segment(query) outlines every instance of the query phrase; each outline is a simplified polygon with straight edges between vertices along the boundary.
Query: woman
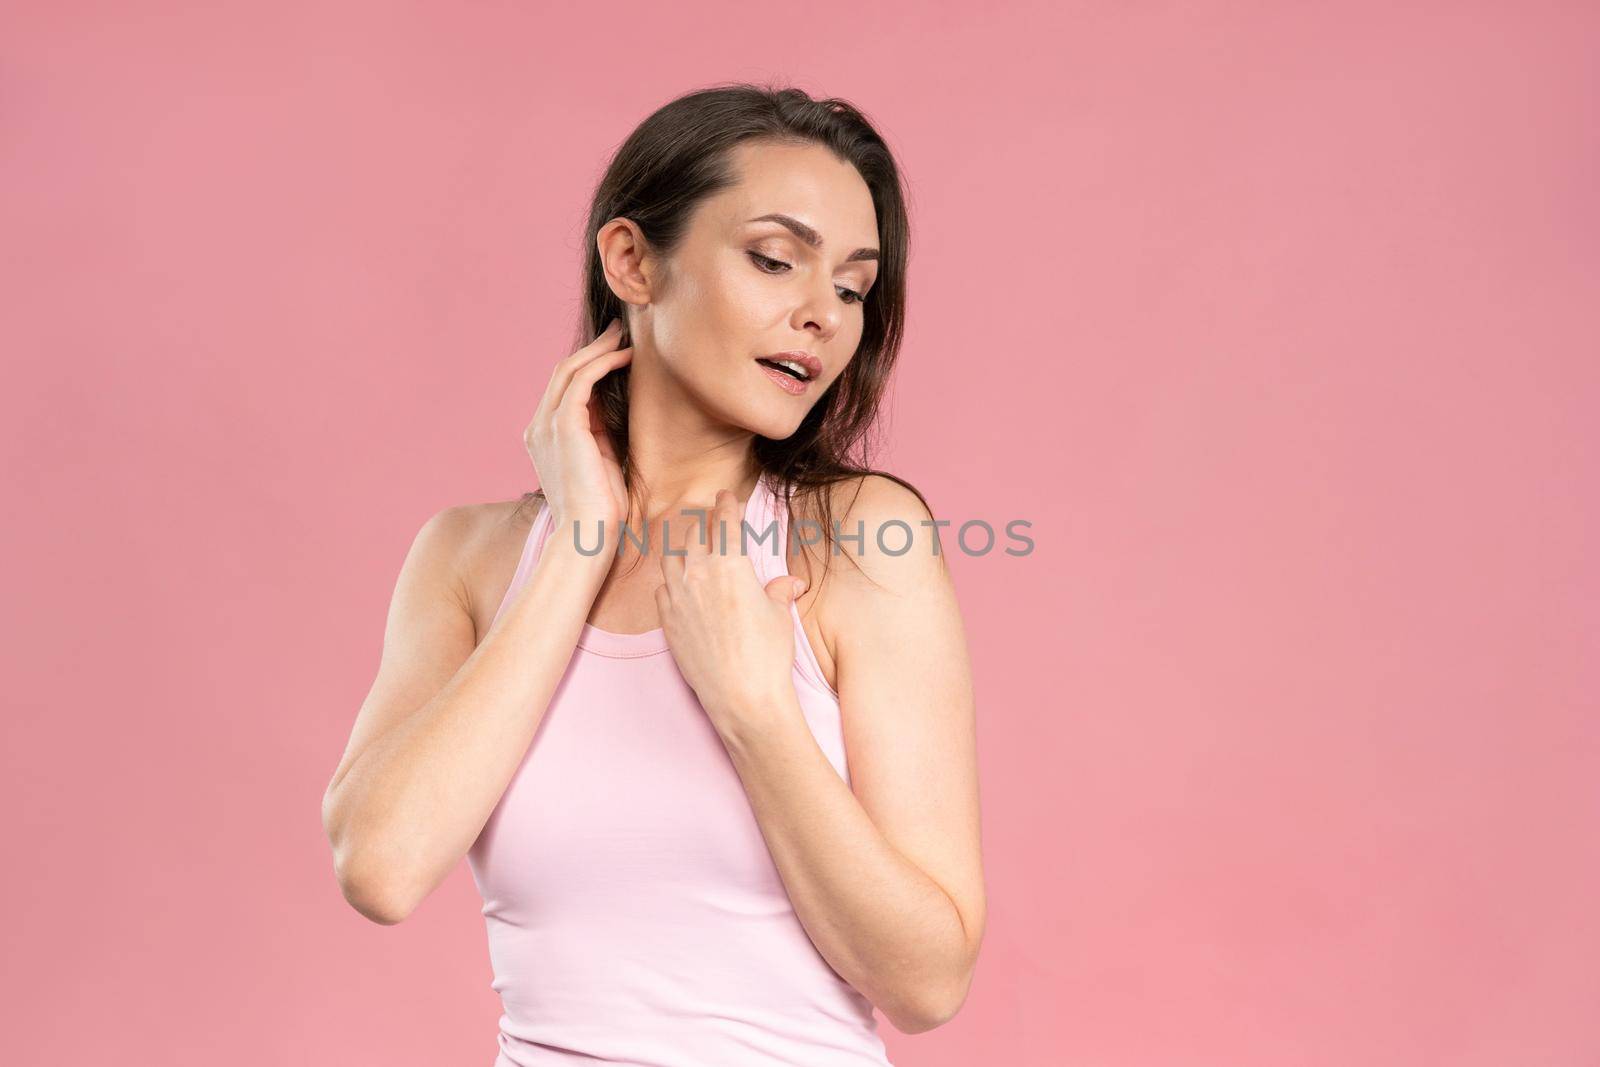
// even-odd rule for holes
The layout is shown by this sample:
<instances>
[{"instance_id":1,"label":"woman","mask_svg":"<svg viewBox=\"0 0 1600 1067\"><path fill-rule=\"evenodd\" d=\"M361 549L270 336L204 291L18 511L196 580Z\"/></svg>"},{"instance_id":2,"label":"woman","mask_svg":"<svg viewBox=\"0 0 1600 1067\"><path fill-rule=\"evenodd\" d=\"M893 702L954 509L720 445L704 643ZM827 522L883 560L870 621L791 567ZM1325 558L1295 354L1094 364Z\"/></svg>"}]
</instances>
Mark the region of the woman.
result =
<instances>
[{"instance_id":1,"label":"woman","mask_svg":"<svg viewBox=\"0 0 1600 1067\"><path fill-rule=\"evenodd\" d=\"M524 438L542 489L518 501L447 508L424 524L400 572L380 667L323 805L344 896L374 922L398 923L466 856L483 899L501 1015L497 1067L599 1060L649 1066L887 1064L872 1006L908 1034L940 1026L965 1001L985 924L972 693L961 619L929 511L915 489L852 458L871 426L899 344L904 310L907 227L897 168L881 138L852 106L799 92L735 84L689 94L653 113L619 149L593 199L587 235L583 345L557 365Z\"/></svg>"}]
</instances>

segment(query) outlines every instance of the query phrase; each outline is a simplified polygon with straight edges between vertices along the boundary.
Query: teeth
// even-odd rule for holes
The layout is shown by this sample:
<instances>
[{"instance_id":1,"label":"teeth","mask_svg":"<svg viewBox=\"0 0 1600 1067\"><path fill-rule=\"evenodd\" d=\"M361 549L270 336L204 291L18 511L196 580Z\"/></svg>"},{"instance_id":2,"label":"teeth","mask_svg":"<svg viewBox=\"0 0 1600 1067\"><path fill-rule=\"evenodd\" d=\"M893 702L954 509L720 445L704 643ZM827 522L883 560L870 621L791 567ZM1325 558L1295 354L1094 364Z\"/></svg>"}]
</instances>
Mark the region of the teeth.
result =
<instances>
[{"instance_id":1,"label":"teeth","mask_svg":"<svg viewBox=\"0 0 1600 1067\"><path fill-rule=\"evenodd\" d=\"M793 369L802 379L808 379L809 375L803 365L791 360L774 360L776 364Z\"/></svg>"}]
</instances>

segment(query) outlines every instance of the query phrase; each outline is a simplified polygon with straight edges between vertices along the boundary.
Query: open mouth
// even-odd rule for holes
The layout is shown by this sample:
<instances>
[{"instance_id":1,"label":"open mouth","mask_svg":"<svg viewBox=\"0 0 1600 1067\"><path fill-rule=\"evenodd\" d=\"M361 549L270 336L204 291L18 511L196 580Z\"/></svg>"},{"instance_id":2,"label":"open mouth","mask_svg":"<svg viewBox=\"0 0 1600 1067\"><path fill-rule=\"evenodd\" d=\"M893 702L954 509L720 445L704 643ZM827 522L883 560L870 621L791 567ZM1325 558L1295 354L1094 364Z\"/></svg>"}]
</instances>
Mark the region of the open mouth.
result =
<instances>
[{"instance_id":1,"label":"open mouth","mask_svg":"<svg viewBox=\"0 0 1600 1067\"><path fill-rule=\"evenodd\" d=\"M803 366L794 361L758 358L757 362L786 374L800 381L807 381L811 378Z\"/></svg>"}]
</instances>

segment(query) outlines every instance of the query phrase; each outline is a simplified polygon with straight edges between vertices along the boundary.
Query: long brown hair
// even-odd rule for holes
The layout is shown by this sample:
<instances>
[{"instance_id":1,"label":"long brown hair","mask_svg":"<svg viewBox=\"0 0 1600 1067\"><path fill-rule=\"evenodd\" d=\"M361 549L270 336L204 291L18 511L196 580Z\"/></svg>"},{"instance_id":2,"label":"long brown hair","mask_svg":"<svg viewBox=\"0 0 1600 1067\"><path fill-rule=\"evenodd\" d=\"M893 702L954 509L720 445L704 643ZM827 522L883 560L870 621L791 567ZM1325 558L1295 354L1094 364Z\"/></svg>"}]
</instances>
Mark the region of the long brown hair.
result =
<instances>
[{"instance_id":1,"label":"long brown hair","mask_svg":"<svg viewBox=\"0 0 1600 1067\"><path fill-rule=\"evenodd\" d=\"M627 323L627 308L606 283L596 241L599 229L614 217L627 217L639 227L652 251L666 257L680 243L696 204L739 180L730 157L735 146L753 141L798 145L820 144L856 168L870 189L877 217L881 252L875 284L863 304L864 328L857 352L790 437L778 440L755 436L753 455L764 475L793 490L795 506L788 512L791 531L797 509L820 523L823 551L831 551L834 539L830 486L840 483L879 474L911 490L926 509L927 502L915 485L871 465L880 404L903 338L909 229L899 169L882 137L857 107L839 98L814 99L799 88L730 83L690 92L674 99L647 117L617 149L593 195L586 225L581 314L571 349L588 344L613 317ZM637 488L628 448L629 367L606 374L594 387L596 410L616 449L630 496Z\"/></svg>"}]
</instances>

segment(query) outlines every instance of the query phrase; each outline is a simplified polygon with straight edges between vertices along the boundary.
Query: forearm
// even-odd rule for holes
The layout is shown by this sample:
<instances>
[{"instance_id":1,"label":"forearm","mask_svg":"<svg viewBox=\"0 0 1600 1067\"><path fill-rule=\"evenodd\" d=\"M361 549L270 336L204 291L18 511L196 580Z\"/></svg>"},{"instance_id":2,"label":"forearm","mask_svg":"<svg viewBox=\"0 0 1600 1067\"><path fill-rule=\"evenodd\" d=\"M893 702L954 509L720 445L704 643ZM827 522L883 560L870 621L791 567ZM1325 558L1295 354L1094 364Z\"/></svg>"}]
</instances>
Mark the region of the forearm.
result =
<instances>
[{"instance_id":1,"label":"forearm","mask_svg":"<svg viewBox=\"0 0 1600 1067\"><path fill-rule=\"evenodd\" d=\"M826 961L905 1032L918 1032L939 1024L956 1010L964 996L971 972L969 940L958 909L943 889L887 841L817 744L792 693L788 702L771 714L745 718L746 725L724 730L724 740L800 922Z\"/></svg>"},{"instance_id":2,"label":"forearm","mask_svg":"<svg viewBox=\"0 0 1600 1067\"><path fill-rule=\"evenodd\" d=\"M605 572L554 537L532 574L461 667L427 704L372 742L328 793L324 818L342 878L381 915L403 917L446 876L474 842L524 757L553 692L567 670L576 641Z\"/></svg>"}]
</instances>

